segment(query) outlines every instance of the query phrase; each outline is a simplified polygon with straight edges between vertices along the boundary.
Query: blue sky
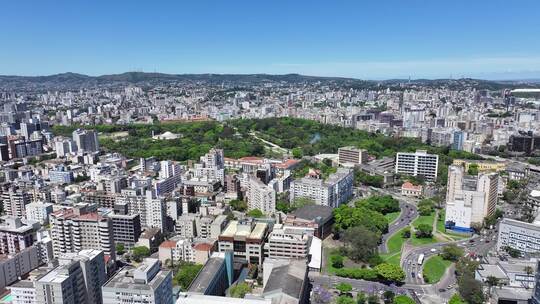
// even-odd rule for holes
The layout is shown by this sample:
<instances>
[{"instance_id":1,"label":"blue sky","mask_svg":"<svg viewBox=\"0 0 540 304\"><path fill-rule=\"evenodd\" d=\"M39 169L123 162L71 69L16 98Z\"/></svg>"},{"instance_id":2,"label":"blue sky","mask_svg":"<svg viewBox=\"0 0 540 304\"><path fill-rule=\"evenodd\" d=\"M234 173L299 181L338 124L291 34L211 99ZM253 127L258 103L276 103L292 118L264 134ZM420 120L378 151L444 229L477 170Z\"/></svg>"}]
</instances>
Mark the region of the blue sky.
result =
<instances>
[{"instance_id":1,"label":"blue sky","mask_svg":"<svg viewBox=\"0 0 540 304\"><path fill-rule=\"evenodd\" d=\"M493 79L514 78L540 78L540 1L465 0L321 1L316 0L186 1L84 1L80 0L58 1L3 1L0 16L0 74L31 75L45 75L70 71L93 75L139 71L173 73L298 73L310 75L354 77L368 79L407 77L420 78L472 77Z\"/></svg>"}]
</instances>

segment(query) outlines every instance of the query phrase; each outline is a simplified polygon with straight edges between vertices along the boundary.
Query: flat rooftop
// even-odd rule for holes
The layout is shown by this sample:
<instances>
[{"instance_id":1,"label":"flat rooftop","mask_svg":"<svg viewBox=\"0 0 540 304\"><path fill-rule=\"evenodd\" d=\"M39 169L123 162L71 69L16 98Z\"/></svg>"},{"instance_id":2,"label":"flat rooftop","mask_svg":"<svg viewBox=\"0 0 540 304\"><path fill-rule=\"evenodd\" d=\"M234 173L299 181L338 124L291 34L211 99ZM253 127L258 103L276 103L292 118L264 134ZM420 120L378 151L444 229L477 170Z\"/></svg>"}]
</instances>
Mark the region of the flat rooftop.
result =
<instances>
[{"instance_id":1,"label":"flat rooftop","mask_svg":"<svg viewBox=\"0 0 540 304\"><path fill-rule=\"evenodd\" d=\"M224 258L220 257L214 257L216 256L210 258L204 266L197 275L193 282L191 284L188 291L191 293L204 294L207 289L214 278L218 270L222 267L225 262Z\"/></svg>"},{"instance_id":2,"label":"flat rooftop","mask_svg":"<svg viewBox=\"0 0 540 304\"><path fill-rule=\"evenodd\" d=\"M143 282L137 282L134 278L134 273L137 268L129 266L123 268L108 281L103 287L104 290L109 289L139 290L149 291L157 289L168 276L173 274L168 270L160 270L147 284Z\"/></svg>"}]
</instances>

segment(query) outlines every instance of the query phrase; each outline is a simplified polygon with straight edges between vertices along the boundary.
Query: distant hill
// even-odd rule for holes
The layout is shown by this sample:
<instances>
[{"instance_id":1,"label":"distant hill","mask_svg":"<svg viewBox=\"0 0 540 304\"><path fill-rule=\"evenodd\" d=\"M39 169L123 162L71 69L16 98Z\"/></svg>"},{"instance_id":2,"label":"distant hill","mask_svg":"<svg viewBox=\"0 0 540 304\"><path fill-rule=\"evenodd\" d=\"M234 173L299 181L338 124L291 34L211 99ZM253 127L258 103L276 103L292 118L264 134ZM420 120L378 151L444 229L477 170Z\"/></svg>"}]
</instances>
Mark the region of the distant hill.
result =
<instances>
[{"instance_id":1,"label":"distant hill","mask_svg":"<svg viewBox=\"0 0 540 304\"><path fill-rule=\"evenodd\" d=\"M418 79L414 80L396 79L380 81L364 80L351 78L307 76L296 74L273 75L265 74L169 74L159 73L129 72L118 74L95 76L90 76L71 72L46 76L0 76L0 89L8 90L31 89L41 90L60 89L72 89L108 86L112 87L130 84L145 86L153 86L162 84L181 83L198 83L214 85L219 85L223 84L237 86L246 86L264 84L279 84L318 83L356 88L379 89L386 87L400 89L417 86L460 88L471 87L482 89L498 90L504 88L527 87L538 87L538 82L512 81L491 81L465 78L461 79Z\"/></svg>"}]
</instances>

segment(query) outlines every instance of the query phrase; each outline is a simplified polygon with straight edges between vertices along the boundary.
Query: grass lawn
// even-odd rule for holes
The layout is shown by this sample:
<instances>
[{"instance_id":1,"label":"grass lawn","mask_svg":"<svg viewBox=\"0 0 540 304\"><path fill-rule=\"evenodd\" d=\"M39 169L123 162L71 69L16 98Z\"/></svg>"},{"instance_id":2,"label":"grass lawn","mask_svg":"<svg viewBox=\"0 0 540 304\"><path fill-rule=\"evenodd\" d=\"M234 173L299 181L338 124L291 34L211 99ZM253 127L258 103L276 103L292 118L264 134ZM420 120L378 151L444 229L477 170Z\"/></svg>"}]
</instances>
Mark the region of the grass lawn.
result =
<instances>
[{"instance_id":1,"label":"grass lawn","mask_svg":"<svg viewBox=\"0 0 540 304\"><path fill-rule=\"evenodd\" d=\"M383 260L387 263L393 264L399 266L400 266L401 255L401 251L398 252L385 254L382 254L380 255Z\"/></svg>"},{"instance_id":2,"label":"grass lawn","mask_svg":"<svg viewBox=\"0 0 540 304\"><path fill-rule=\"evenodd\" d=\"M399 211L397 212L395 212L389 213L383 216L385 216L385 217L388 221L388 223L391 223L396 220L399 216L401 212Z\"/></svg>"},{"instance_id":3,"label":"grass lawn","mask_svg":"<svg viewBox=\"0 0 540 304\"><path fill-rule=\"evenodd\" d=\"M339 252L340 251L336 248L323 248L323 251L326 251L326 265L325 269L328 274L334 274L336 270L332 265L330 256L331 257L334 254L338 254Z\"/></svg>"},{"instance_id":4,"label":"grass lawn","mask_svg":"<svg viewBox=\"0 0 540 304\"><path fill-rule=\"evenodd\" d=\"M407 239L402 238L402 233L403 229L394 233L388 240L387 245L388 253L391 253L400 252L402 247L404 243Z\"/></svg>"},{"instance_id":5,"label":"grass lawn","mask_svg":"<svg viewBox=\"0 0 540 304\"><path fill-rule=\"evenodd\" d=\"M437 255L427 259L424 266L423 271L423 277L426 283L432 284L438 282L444 274L446 270L452 263L451 261L443 260L441 256Z\"/></svg>"},{"instance_id":6,"label":"grass lawn","mask_svg":"<svg viewBox=\"0 0 540 304\"><path fill-rule=\"evenodd\" d=\"M412 223L414 227L418 227L421 224L427 224L431 226L433 225L434 218L435 216L435 212L434 212L430 215L426 215L428 216L422 215L420 216Z\"/></svg>"}]
</instances>

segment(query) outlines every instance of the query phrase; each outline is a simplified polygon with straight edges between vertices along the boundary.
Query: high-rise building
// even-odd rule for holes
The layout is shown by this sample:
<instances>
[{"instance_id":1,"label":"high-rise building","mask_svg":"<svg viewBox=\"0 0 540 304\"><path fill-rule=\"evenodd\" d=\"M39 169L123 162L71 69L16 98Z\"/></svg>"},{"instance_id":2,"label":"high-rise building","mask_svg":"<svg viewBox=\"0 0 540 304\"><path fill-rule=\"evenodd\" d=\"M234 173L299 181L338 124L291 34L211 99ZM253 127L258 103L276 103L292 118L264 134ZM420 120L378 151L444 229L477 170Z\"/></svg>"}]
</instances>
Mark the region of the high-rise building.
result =
<instances>
[{"instance_id":1,"label":"high-rise building","mask_svg":"<svg viewBox=\"0 0 540 304\"><path fill-rule=\"evenodd\" d=\"M359 149L351 146L352 147L342 147L338 149L338 154L339 164L362 164L366 163L368 159L368 155L367 150L363 149Z\"/></svg>"},{"instance_id":2,"label":"high-rise building","mask_svg":"<svg viewBox=\"0 0 540 304\"><path fill-rule=\"evenodd\" d=\"M90 249L88 250L83 250L77 253L66 253L62 254L58 257L59 265L64 265L68 266L74 262L79 262L80 268L81 268L84 280L86 297L86 303L91 304L99 304L103 303L102 292L101 288L105 284L107 276L106 275L106 270L104 254L101 250Z\"/></svg>"},{"instance_id":3,"label":"high-rise building","mask_svg":"<svg viewBox=\"0 0 540 304\"><path fill-rule=\"evenodd\" d=\"M396 156L396 160L395 169L396 174L400 174L412 176L423 176L427 180L433 181L437 179L438 163L438 155L430 154L423 150L419 150L414 153L410 153L398 152Z\"/></svg>"},{"instance_id":4,"label":"high-rise building","mask_svg":"<svg viewBox=\"0 0 540 304\"><path fill-rule=\"evenodd\" d=\"M130 248L134 246L137 242L142 231L140 219L140 215L136 214L128 215L130 214L111 214L107 216L112 220L112 221L115 244L123 244L126 248Z\"/></svg>"},{"instance_id":5,"label":"high-rise building","mask_svg":"<svg viewBox=\"0 0 540 304\"><path fill-rule=\"evenodd\" d=\"M35 283L35 290L36 294L35 301L36 304L91 304L88 300L83 270L79 261L71 261L70 263L58 266L39 279Z\"/></svg>"},{"instance_id":6,"label":"high-rise building","mask_svg":"<svg viewBox=\"0 0 540 304\"><path fill-rule=\"evenodd\" d=\"M84 212L79 209L68 208L55 212L50 215L50 220L53 227L51 230L55 256L59 256L61 253L78 252L85 249L94 249L101 250L112 259L116 259L113 224L111 219L100 215L94 212Z\"/></svg>"},{"instance_id":7,"label":"high-rise building","mask_svg":"<svg viewBox=\"0 0 540 304\"><path fill-rule=\"evenodd\" d=\"M460 166L450 165L448 171L448 178L447 187L445 220L447 228L467 231L471 230L471 225L476 224L482 224L485 217L493 215L495 211L497 200L498 176L496 173L478 173L478 175L466 175L464 167Z\"/></svg>"},{"instance_id":8,"label":"high-rise building","mask_svg":"<svg viewBox=\"0 0 540 304\"><path fill-rule=\"evenodd\" d=\"M0 254L8 255L17 253L31 246L35 243L37 238L36 233L40 228L42 226L37 222L24 220L24 221L17 217L9 216L5 216L1 218L2 223L0 225Z\"/></svg>"},{"instance_id":9,"label":"high-rise building","mask_svg":"<svg viewBox=\"0 0 540 304\"><path fill-rule=\"evenodd\" d=\"M7 189L1 194L0 198L2 202L4 211L6 215L17 216L15 217L24 218L26 214L26 205L31 202L31 198L29 193L18 187L12 186Z\"/></svg>"},{"instance_id":10,"label":"high-rise building","mask_svg":"<svg viewBox=\"0 0 540 304\"><path fill-rule=\"evenodd\" d=\"M453 134L453 140L452 149L457 150L463 150L463 143L465 139L465 134L463 131L459 130L460 131L454 131Z\"/></svg>"},{"instance_id":11,"label":"high-rise building","mask_svg":"<svg viewBox=\"0 0 540 304\"><path fill-rule=\"evenodd\" d=\"M272 214L275 212L276 202L276 194L275 190L271 187L263 183L257 178L253 176L249 176L248 186L247 193L248 209L251 210L257 209L261 211L265 214Z\"/></svg>"},{"instance_id":12,"label":"high-rise building","mask_svg":"<svg viewBox=\"0 0 540 304\"><path fill-rule=\"evenodd\" d=\"M329 176L327 180L325 181L319 178L307 177L297 180L292 181L290 187L290 198L291 202L299 198L307 198L312 200L317 204L336 208L340 205L346 202L352 197L353 179L353 170L345 168L338 168L337 172Z\"/></svg>"},{"instance_id":13,"label":"high-rise building","mask_svg":"<svg viewBox=\"0 0 540 304\"><path fill-rule=\"evenodd\" d=\"M99 143L96 131L88 130L78 129L72 132L72 137L73 135L73 140L76 144L79 151L88 152L99 151Z\"/></svg>"},{"instance_id":14,"label":"high-rise building","mask_svg":"<svg viewBox=\"0 0 540 304\"><path fill-rule=\"evenodd\" d=\"M106 283L102 288L104 304L138 303L157 304L173 304L172 281L172 272L167 270L161 270L159 260L155 259L147 258L136 268L129 266L123 268L110 279Z\"/></svg>"}]
</instances>

